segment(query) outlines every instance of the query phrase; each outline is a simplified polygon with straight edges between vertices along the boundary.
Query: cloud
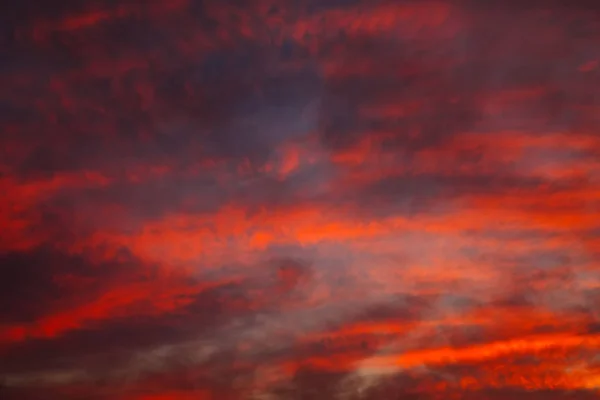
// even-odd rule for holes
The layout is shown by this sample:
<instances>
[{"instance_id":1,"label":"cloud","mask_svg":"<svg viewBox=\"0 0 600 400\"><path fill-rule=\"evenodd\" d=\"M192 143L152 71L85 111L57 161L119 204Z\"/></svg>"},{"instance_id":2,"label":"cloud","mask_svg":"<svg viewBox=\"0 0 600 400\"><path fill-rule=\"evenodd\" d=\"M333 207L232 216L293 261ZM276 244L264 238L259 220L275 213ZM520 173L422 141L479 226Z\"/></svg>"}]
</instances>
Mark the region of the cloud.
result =
<instances>
[{"instance_id":1,"label":"cloud","mask_svg":"<svg viewBox=\"0 0 600 400\"><path fill-rule=\"evenodd\" d=\"M598 394L599 209L598 56L595 51L600 33L590 2L500 2L376 1L228 1L66 2L51 7L35 0L26 0L0 13L0 43L6 54L0 63L0 276L0 398L195 399L319 399L440 398L483 399L592 398Z\"/></svg>"}]
</instances>

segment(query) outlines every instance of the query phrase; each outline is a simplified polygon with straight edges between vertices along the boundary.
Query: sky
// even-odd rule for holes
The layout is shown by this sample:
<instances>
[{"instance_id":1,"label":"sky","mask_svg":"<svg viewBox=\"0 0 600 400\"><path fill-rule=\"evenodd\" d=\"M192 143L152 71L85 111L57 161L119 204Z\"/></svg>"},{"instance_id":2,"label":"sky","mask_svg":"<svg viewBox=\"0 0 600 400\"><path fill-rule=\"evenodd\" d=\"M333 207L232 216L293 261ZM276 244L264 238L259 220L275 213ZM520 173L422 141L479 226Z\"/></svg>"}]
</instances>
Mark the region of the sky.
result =
<instances>
[{"instance_id":1,"label":"sky","mask_svg":"<svg viewBox=\"0 0 600 400\"><path fill-rule=\"evenodd\" d=\"M0 11L0 398L8 400L343 400L418 399L514 400L595 399L600 397L600 10L594 1L275 0L63 1L20 0Z\"/></svg>"}]
</instances>

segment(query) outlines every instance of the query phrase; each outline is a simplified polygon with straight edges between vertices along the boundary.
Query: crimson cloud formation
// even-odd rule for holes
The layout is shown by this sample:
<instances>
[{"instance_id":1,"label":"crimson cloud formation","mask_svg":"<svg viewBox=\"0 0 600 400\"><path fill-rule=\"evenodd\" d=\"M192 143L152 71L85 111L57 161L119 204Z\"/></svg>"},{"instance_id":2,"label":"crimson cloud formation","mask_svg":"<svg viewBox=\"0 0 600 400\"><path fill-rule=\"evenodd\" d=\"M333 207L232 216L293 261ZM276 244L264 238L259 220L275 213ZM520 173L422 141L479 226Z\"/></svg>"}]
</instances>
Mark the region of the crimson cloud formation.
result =
<instances>
[{"instance_id":1,"label":"crimson cloud formation","mask_svg":"<svg viewBox=\"0 0 600 400\"><path fill-rule=\"evenodd\" d=\"M191 0L135 1L19 0L0 11L0 398L10 400L210 400L308 400L453 399L483 400L596 399L600 397L600 10L594 1Z\"/></svg>"}]
</instances>

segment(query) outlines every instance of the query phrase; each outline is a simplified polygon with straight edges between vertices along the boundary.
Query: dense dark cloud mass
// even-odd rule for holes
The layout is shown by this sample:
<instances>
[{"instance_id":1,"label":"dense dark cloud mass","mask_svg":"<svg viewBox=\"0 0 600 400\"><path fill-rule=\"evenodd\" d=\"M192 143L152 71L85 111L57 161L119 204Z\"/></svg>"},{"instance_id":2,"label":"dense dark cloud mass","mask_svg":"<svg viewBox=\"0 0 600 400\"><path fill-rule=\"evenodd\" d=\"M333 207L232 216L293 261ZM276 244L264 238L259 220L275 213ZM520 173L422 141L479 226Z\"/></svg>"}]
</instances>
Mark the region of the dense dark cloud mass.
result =
<instances>
[{"instance_id":1,"label":"dense dark cloud mass","mask_svg":"<svg viewBox=\"0 0 600 400\"><path fill-rule=\"evenodd\" d=\"M22 0L0 11L0 365L0 399L131 400L293 400L452 399L471 400L596 399L600 394L600 100L600 9L593 1L486 1L246 0L59 1Z\"/></svg>"}]
</instances>

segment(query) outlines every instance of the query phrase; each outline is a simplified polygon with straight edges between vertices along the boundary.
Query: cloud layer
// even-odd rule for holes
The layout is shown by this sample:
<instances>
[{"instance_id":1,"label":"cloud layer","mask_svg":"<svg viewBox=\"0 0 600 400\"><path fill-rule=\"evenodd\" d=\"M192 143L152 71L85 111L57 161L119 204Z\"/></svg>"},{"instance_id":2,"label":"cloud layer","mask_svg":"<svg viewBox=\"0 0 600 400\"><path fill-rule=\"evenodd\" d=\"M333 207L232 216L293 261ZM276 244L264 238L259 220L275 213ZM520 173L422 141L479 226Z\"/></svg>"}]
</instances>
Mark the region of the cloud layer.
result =
<instances>
[{"instance_id":1,"label":"cloud layer","mask_svg":"<svg viewBox=\"0 0 600 400\"><path fill-rule=\"evenodd\" d=\"M593 399L600 394L600 106L596 88L600 86L600 24L592 2L514 2L310 0L214 0L61 2L61 6L25 0L1 12L0 126L0 397L8 399L256 399Z\"/></svg>"}]
</instances>

